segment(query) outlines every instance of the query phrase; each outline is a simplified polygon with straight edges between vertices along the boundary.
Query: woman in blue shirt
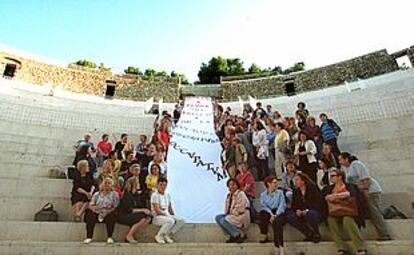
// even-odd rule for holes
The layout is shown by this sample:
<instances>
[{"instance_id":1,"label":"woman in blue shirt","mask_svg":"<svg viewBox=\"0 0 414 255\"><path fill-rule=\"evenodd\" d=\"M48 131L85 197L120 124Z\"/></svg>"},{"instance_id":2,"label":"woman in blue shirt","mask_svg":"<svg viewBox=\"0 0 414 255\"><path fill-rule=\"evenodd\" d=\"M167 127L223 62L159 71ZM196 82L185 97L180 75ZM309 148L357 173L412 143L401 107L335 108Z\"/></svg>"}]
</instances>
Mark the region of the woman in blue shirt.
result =
<instances>
[{"instance_id":1,"label":"woman in blue shirt","mask_svg":"<svg viewBox=\"0 0 414 255\"><path fill-rule=\"evenodd\" d=\"M259 225L262 236L263 234L263 239L259 242L264 243L268 242L268 235L267 237L269 223L271 224L273 229L274 235L274 242L275 246L279 251L279 255L284 255L283 236L283 226L286 224L287 220L285 216L286 204L284 195L282 190L277 189L278 183L276 177L272 176L265 177L264 183L266 187L266 191L262 192L260 196L260 200L262 208L259 214L260 223Z\"/></svg>"}]
</instances>

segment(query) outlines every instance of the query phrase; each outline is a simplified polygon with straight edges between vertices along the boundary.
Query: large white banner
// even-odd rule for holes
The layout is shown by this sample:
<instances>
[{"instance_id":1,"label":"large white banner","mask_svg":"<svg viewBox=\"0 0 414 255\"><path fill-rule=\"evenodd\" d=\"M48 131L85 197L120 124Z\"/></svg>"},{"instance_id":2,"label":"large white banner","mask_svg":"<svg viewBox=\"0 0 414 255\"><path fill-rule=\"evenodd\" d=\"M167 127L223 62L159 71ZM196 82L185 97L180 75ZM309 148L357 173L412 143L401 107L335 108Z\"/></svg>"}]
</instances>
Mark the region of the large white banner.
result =
<instances>
[{"instance_id":1,"label":"large white banner","mask_svg":"<svg viewBox=\"0 0 414 255\"><path fill-rule=\"evenodd\" d=\"M221 149L220 142L214 130L214 116L212 103L210 98L190 97L185 99L184 107L180 118L176 126L173 130L167 157L168 165L168 192L171 194L176 214L184 218L187 222L196 223L203 223L214 222L215 216L224 211L224 199L227 192L226 183L228 177L221 167L220 156Z\"/></svg>"}]
</instances>

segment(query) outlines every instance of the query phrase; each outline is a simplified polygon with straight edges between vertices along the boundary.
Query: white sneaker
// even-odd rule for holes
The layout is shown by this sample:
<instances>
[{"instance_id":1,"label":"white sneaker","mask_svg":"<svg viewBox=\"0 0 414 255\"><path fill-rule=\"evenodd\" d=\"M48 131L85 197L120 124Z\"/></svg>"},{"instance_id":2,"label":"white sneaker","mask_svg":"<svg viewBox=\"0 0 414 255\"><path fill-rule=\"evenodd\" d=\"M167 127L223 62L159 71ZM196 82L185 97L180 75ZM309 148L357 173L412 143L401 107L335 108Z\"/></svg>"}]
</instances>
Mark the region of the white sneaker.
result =
<instances>
[{"instance_id":1,"label":"white sneaker","mask_svg":"<svg viewBox=\"0 0 414 255\"><path fill-rule=\"evenodd\" d=\"M86 244L90 244L93 240L90 238L88 238L84 240L83 243Z\"/></svg>"},{"instance_id":2,"label":"white sneaker","mask_svg":"<svg viewBox=\"0 0 414 255\"><path fill-rule=\"evenodd\" d=\"M165 244L165 241L163 237L159 235L157 235L154 237L156 242L160 244Z\"/></svg>"},{"instance_id":3,"label":"white sneaker","mask_svg":"<svg viewBox=\"0 0 414 255\"><path fill-rule=\"evenodd\" d=\"M170 244L174 243L174 239L173 241L169 235L165 235L164 238L165 241Z\"/></svg>"},{"instance_id":4,"label":"white sneaker","mask_svg":"<svg viewBox=\"0 0 414 255\"><path fill-rule=\"evenodd\" d=\"M113 244L114 242L114 240L112 238L108 238L107 240L107 244Z\"/></svg>"}]
</instances>

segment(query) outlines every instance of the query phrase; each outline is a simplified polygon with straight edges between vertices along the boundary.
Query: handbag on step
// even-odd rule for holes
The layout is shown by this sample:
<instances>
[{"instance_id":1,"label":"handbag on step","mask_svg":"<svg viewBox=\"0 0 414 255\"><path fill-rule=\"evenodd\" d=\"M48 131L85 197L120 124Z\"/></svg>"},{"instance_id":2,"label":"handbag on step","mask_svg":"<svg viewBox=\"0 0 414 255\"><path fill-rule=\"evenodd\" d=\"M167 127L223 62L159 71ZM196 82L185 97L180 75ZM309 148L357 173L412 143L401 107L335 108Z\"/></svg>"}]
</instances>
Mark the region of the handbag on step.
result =
<instances>
[{"instance_id":1,"label":"handbag on step","mask_svg":"<svg viewBox=\"0 0 414 255\"><path fill-rule=\"evenodd\" d=\"M34 221L58 221L59 217L58 213L55 211L53 205L50 203L48 203L42 207L41 210L36 213L34 217Z\"/></svg>"}]
</instances>

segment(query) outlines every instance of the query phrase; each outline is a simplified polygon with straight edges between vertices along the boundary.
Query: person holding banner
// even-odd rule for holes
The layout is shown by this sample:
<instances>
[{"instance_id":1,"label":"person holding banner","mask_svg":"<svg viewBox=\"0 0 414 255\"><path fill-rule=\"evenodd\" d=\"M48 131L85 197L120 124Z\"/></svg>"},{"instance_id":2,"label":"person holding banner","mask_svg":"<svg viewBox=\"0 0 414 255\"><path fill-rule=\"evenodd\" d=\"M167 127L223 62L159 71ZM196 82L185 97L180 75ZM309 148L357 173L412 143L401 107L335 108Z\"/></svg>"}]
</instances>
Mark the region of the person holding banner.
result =
<instances>
[{"instance_id":1,"label":"person holding banner","mask_svg":"<svg viewBox=\"0 0 414 255\"><path fill-rule=\"evenodd\" d=\"M183 219L175 215L172 205L170 195L166 193L167 179L163 177L159 177L158 182L157 189L152 193L151 198L151 210L154 216L153 219L153 224L161 227L155 238L156 243L175 243L170 236L170 234L174 234L180 230L184 226L185 222Z\"/></svg>"},{"instance_id":2,"label":"person holding banner","mask_svg":"<svg viewBox=\"0 0 414 255\"><path fill-rule=\"evenodd\" d=\"M241 190L241 186L238 180L234 178L230 178L227 182L227 187L229 188L229 192L226 199L225 206L224 214L220 214L215 217L216 222L222 229L226 234L230 235L230 238L225 242L230 243L243 243L247 236L243 233L242 229L248 227L250 222L250 204L248 199L245 193Z\"/></svg>"}]
</instances>

